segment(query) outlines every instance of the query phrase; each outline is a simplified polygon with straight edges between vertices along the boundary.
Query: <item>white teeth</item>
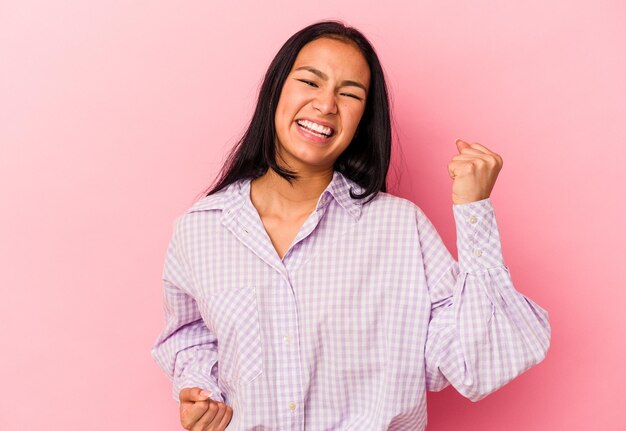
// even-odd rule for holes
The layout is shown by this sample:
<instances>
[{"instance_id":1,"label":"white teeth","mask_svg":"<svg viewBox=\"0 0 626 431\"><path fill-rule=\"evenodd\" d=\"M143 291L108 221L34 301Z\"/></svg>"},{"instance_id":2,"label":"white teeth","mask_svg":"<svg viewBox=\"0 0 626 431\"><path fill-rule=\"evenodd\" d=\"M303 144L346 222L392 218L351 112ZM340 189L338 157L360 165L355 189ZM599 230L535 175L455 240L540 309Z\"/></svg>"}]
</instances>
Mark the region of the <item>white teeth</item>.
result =
<instances>
[{"instance_id":1,"label":"white teeth","mask_svg":"<svg viewBox=\"0 0 626 431\"><path fill-rule=\"evenodd\" d=\"M302 126L310 130L324 135L328 137L332 134L332 129L328 127L319 124L306 120L300 120L296 121Z\"/></svg>"}]
</instances>

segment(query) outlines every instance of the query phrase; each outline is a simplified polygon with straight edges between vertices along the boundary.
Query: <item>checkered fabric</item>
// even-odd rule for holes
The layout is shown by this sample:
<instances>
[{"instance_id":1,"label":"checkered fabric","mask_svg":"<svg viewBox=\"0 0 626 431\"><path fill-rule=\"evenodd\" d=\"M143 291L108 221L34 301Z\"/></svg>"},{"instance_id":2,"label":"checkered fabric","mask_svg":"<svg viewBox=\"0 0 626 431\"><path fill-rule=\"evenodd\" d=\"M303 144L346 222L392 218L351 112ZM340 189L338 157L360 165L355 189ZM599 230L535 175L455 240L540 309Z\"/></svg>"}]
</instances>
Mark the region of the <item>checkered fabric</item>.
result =
<instances>
[{"instance_id":1,"label":"checkered fabric","mask_svg":"<svg viewBox=\"0 0 626 431\"><path fill-rule=\"evenodd\" d=\"M217 193L201 199L175 221L163 272L165 327L152 346L152 357L173 381L173 398L185 387L201 387L213 392L213 398L233 406L233 417L227 430L423 430L426 425L426 390L439 391L450 384L469 400L478 401L542 360L548 351L551 331L547 312L514 288L508 266L504 266L494 210L489 199L452 206L457 230L458 262L452 257L432 224L420 208L407 200L381 192L369 204L350 197L350 189L361 191L359 186L337 171L320 197L315 211L306 219L283 260L278 256L250 198L250 179L242 180Z\"/></svg>"}]
</instances>

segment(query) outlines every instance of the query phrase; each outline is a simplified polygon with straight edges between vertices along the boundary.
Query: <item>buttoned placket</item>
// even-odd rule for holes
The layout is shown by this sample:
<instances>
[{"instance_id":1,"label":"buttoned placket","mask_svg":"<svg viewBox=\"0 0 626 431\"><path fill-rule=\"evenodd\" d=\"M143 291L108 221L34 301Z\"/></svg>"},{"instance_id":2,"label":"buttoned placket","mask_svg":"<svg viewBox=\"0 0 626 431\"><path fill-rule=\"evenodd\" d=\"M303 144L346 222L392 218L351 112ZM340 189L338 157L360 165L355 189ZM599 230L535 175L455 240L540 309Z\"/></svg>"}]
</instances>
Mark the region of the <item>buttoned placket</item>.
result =
<instances>
[{"instance_id":1,"label":"buttoned placket","mask_svg":"<svg viewBox=\"0 0 626 431\"><path fill-rule=\"evenodd\" d=\"M242 189L243 203L236 209L227 209L223 223L238 239L264 262L275 270L278 276L276 282L283 287L275 289L270 286L267 290L258 294L272 296L267 303L272 304L273 309L268 318L272 320L271 327L276 329L274 342L276 351L281 353L277 355L276 372L276 381L286 382L280 393L276 394L277 410L281 418L280 422L285 429L304 429L304 402L305 396L302 383L302 364L300 354L299 320L296 293L290 279L289 273L294 270L304 261L303 250L299 246L314 231L324 214L328 198L327 192L322 195L317 208L304 222L283 259L279 257L265 229L258 213L249 198L249 186Z\"/></svg>"},{"instance_id":2,"label":"buttoned placket","mask_svg":"<svg viewBox=\"0 0 626 431\"><path fill-rule=\"evenodd\" d=\"M282 352L280 359L279 373L284 373L280 381L287 381L294 376L293 374L296 368L298 376L279 398L279 407L278 411L285 412L287 417L282 422L285 429L304 429L304 403L305 395L302 385L302 365L300 355L299 320L298 322L296 295L294 288L290 281L288 289L282 289L284 301L280 306L286 312L288 319L285 314L273 313L276 318L272 325L280 329L277 342L281 348L276 350ZM317 208L305 221L296 235L292 244L283 259L283 263L288 275L297 270L298 267L306 261L306 246L300 247L316 228L324 214L325 208ZM324 195L320 202L326 203L327 199Z\"/></svg>"}]
</instances>

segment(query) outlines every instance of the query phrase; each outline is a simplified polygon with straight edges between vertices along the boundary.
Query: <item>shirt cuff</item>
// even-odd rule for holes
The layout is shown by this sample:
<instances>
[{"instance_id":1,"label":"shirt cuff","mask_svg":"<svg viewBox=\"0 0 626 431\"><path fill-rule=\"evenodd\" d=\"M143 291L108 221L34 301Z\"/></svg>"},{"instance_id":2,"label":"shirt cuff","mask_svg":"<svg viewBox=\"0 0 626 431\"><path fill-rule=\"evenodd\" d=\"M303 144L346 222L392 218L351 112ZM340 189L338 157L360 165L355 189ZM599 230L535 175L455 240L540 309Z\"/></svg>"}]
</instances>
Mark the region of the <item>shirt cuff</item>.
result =
<instances>
[{"instance_id":1,"label":"shirt cuff","mask_svg":"<svg viewBox=\"0 0 626 431\"><path fill-rule=\"evenodd\" d=\"M491 268L504 266L499 233L494 210L490 198L461 204L453 204L453 211L456 224L459 269L463 273L479 273Z\"/></svg>"}]
</instances>

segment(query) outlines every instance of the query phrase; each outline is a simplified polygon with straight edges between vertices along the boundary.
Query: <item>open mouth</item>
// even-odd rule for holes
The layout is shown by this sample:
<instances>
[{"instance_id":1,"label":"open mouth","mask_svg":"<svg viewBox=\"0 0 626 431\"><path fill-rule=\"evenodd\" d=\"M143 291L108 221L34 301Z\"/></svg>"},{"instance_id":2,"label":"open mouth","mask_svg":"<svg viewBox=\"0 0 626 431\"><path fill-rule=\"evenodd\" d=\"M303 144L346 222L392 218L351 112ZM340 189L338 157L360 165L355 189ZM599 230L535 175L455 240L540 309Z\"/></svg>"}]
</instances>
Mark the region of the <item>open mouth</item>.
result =
<instances>
[{"instance_id":1,"label":"open mouth","mask_svg":"<svg viewBox=\"0 0 626 431\"><path fill-rule=\"evenodd\" d=\"M298 125L309 133L322 138L328 138L332 136L335 132L332 128L325 126L306 120L299 119L295 121Z\"/></svg>"}]
</instances>

